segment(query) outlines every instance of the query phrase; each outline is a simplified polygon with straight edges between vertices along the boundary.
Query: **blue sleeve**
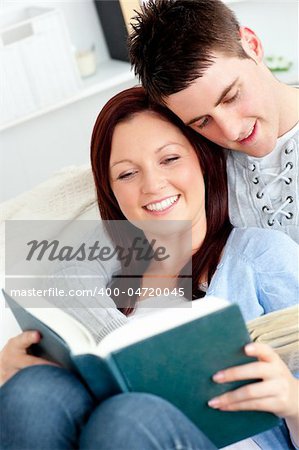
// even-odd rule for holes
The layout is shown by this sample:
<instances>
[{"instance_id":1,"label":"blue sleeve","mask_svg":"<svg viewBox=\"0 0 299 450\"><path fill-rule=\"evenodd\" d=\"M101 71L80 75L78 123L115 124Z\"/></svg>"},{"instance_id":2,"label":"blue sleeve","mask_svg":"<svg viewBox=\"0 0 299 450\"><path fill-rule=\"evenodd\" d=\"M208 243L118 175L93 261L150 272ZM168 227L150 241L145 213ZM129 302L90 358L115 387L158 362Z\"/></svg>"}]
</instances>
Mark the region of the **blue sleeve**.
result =
<instances>
[{"instance_id":1,"label":"blue sleeve","mask_svg":"<svg viewBox=\"0 0 299 450\"><path fill-rule=\"evenodd\" d=\"M259 289L259 296L260 302L266 312L282 309L293 305L298 304L299 296L299 275L298 268L299 246L287 235L278 231L274 231L262 234L263 242L260 242L259 254L255 260L255 266Z\"/></svg>"}]
</instances>

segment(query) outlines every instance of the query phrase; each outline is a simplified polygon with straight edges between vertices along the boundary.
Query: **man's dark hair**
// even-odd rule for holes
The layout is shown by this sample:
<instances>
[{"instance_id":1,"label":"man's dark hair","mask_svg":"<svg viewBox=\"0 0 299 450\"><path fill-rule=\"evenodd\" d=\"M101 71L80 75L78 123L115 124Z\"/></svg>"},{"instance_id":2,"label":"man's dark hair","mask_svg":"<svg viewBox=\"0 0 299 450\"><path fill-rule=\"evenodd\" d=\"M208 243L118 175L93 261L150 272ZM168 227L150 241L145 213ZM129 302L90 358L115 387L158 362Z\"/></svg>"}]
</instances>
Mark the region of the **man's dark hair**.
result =
<instances>
[{"instance_id":1,"label":"man's dark hair","mask_svg":"<svg viewBox=\"0 0 299 450\"><path fill-rule=\"evenodd\" d=\"M149 2L143 5L140 12L134 17L132 25L133 29L129 39L130 53L130 58L136 74L152 100L163 104L165 98L188 87L195 79L203 75L205 71L213 62L213 52L217 51L228 56L236 56L240 58L248 58L240 42L239 24L233 12L220 0L149 0Z\"/></svg>"}]
</instances>

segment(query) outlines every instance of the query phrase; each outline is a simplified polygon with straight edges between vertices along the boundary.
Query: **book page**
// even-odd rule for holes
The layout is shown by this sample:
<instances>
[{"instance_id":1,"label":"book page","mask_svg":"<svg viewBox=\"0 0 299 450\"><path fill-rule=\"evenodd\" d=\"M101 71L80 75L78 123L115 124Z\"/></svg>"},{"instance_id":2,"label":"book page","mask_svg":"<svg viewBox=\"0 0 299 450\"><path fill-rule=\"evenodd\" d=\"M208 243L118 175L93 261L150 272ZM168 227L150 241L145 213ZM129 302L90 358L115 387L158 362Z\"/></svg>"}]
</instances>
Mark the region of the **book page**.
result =
<instances>
[{"instance_id":1,"label":"book page","mask_svg":"<svg viewBox=\"0 0 299 450\"><path fill-rule=\"evenodd\" d=\"M92 351L95 346L95 342L92 336L82 324L60 309L49 306L50 307L36 308L26 308L27 311L45 324L61 337L68 345L73 353L83 353Z\"/></svg>"},{"instance_id":2,"label":"book page","mask_svg":"<svg viewBox=\"0 0 299 450\"><path fill-rule=\"evenodd\" d=\"M105 357L114 350L120 349L178 326L209 314L213 312L229 306L228 302L222 299L210 296L205 298L189 302L179 308L164 308L159 311L155 310L155 312L133 319L125 325L114 331L109 335L103 339L97 347L96 354L102 357Z\"/></svg>"},{"instance_id":3,"label":"book page","mask_svg":"<svg viewBox=\"0 0 299 450\"><path fill-rule=\"evenodd\" d=\"M299 306L295 304L295 306L273 312L257 318L247 323L248 330L253 341L268 344L275 350L288 366L291 371L299 370Z\"/></svg>"}]
</instances>

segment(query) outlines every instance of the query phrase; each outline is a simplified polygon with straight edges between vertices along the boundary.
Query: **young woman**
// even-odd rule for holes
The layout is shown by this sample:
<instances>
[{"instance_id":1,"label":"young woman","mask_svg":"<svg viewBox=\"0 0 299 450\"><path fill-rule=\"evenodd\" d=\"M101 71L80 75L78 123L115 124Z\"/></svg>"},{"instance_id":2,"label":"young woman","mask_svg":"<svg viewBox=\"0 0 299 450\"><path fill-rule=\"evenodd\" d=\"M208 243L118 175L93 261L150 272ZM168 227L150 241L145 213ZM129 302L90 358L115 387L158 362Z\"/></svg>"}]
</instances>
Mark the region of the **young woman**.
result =
<instances>
[{"instance_id":1,"label":"young woman","mask_svg":"<svg viewBox=\"0 0 299 450\"><path fill-rule=\"evenodd\" d=\"M173 239L180 240L186 231L185 223L192 236L192 291L190 298L204 297L206 292L239 304L246 320L297 303L298 285L296 262L298 247L289 237L281 233L258 229L232 229L228 219L225 159L219 148L207 148L208 144L187 128L170 112L162 107L150 105L142 88L133 88L116 95L102 110L95 125L92 140L91 157L101 217L106 220L126 220L149 241L157 236L171 248L179 248L174 257L159 264L159 272L171 287L180 285L179 275L185 273L190 255L183 245L172 247ZM124 394L113 397L97 405L77 379L64 369L40 364L46 362L26 354L26 348L40 338L36 332L26 332L11 340L1 353L2 380L8 380L0 390L0 397L3 414L1 432L1 442L4 449L69 449L73 448L110 450L184 449L211 449L215 448L181 412L160 398L144 394ZM221 371L214 376L214 382L259 378L261 381L225 394L210 401L210 406L223 410L260 410L272 412L286 419L280 426L246 441L243 448L281 449L298 448L296 430L298 426L298 381L271 348L265 345L251 344L245 350L247 354L258 358L257 362ZM148 299L137 297L132 300L123 298L117 308L112 300L99 298L97 312L98 335L102 336L127 320L132 320ZM138 280L139 286L152 286L156 265L151 262L142 268L142 275ZM107 230L116 245L120 241L110 226ZM179 223L178 228L168 229L164 224ZM86 311L77 307L77 312L87 318ZM120 275L125 273L125 265L119 267ZM112 272L105 282L111 282ZM82 271L86 269L87 262L82 265ZM92 270L98 270L95 261ZM113 282L122 283L122 277Z\"/></svg>"}]
</instances>

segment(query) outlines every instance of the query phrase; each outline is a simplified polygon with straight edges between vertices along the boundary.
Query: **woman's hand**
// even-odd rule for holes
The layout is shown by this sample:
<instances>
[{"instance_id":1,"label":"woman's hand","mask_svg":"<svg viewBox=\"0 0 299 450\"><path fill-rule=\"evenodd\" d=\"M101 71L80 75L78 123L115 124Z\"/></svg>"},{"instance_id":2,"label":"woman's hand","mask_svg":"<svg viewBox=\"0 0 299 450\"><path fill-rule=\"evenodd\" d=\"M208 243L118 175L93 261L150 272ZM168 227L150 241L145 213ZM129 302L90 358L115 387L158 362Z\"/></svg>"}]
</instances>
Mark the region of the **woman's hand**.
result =
<instances>
[{"instance_id":1,"label":"woman's hand","mask_svg":"<svg viewBox=\"0 0 299 450\"><path fill-rule=\"evenodd\" d=\"M226 393L209 401L210 407L225 411L250 410L258 410L270 412L285 418L293 437L299 425L299 408L298 404L299 386L299 381L291 373L286 365L269 345L258 343L250 343L245 348L245 353L249 356L257 357L258 361L231 368L218 372L213 376L213 380L218 383L223 383L240 380L260 379L261 381L246 385L235 390Z\"/></svg>"},{"instance_id":2,"label":"woman's hand","mask_svg":"<svg viewBox=\"0 0 299 450\"><path fill-rule=\"evenodd\" d=\"M54 364L42 358L39 358L28 354L27 349L33 344L37 343L42 339L38 331L26 331L15 337L8 340L8 341L0 353L0 384L2 384L8 380L21 369L32 365L47 364L53 365Z\"/></svg>"}]
</instances>

